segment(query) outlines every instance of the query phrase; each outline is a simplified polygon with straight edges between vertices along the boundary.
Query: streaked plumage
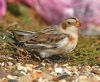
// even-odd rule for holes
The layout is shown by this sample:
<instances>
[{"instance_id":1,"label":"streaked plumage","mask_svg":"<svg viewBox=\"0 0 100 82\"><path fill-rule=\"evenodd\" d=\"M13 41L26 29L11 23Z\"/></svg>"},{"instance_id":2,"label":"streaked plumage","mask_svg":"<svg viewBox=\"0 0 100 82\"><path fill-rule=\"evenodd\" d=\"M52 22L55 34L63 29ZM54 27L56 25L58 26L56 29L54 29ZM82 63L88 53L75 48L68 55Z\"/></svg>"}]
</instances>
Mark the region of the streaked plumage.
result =
<instances>
[{"instance_id":1,"label":"streaked plumage","mask_svg":"<svg viewBox=\"0 0 100 82\"><path fill-rule=\"evenodd\" d=\"M78 30L77 26L81 25L80 24L78 20L74 18L70 18L68 19L67 19L63 22L61 24L52 26L48 26L48 27L37 32L26 32L17 30L13 30L13 31L16 35L17 32L17 34L27 36L24 38L29 37L25 42L24 40L24 44L27 49L33 49L38 52L39 52L41 57L43 58L48 57L52 55L65 54L71 51L76 47L78 39Z\"/></svg>"}]
</instances>

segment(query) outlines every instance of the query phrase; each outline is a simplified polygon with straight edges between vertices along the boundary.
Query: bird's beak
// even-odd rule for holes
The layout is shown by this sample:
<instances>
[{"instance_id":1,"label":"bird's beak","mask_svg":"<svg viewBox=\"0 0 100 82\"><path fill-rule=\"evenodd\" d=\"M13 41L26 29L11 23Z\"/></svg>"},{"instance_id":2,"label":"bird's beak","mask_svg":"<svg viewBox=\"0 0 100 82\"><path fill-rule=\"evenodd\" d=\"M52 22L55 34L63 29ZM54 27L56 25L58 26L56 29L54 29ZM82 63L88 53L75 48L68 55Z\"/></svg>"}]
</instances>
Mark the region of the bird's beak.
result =
<instances>
[{"instance_id":1,"label":"bird's beak","mask_svg":"<svg viewBox=\"0 0 100 82\"><path fill-rule=\"evenodd\" d=\"M75 26L78 27L82 26L80 25L82 24L78 21L77 21Z\"/></svg>"}]
</instances>

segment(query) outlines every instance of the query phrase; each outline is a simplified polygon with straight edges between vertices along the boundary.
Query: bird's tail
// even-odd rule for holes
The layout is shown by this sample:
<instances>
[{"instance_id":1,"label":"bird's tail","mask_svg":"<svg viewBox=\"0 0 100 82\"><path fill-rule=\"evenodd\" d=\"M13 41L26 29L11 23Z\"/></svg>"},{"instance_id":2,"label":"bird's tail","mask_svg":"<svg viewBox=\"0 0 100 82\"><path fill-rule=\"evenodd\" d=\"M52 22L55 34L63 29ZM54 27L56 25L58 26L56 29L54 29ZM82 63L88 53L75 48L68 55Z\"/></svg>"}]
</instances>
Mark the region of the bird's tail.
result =
<instances>
[{"instance_id":1,"label":"bird's tail","mask_svg":"<svg viewBox=\"0 0 100 82\"><path fill-rule=\"evenodd\" d=\"M27 40L37 32L28 31L20 30L11 30L11 31L16 38L21 41L26 41Z\"/></svg>"},{"instance_id":2,"label":"bird's tail","mask_svg":"<svg viewBox=\"0 0 100 82\"><path fill-rule=\"evenodd\" d=\"M12 30L13 33L19 35L26 36L30 36L36 33L36 32L29 31L19 30Z\"/></svg>"}]
</instances>

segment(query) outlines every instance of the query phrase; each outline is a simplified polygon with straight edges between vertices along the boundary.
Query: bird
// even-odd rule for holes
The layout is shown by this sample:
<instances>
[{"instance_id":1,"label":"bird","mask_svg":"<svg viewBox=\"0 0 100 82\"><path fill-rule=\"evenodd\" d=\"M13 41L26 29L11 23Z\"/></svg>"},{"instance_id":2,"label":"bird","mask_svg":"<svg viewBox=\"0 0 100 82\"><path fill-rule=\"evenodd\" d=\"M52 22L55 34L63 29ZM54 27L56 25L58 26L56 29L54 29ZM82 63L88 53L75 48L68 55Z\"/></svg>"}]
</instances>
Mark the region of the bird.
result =
<instances>
[{"instance_id":1,"label":"bird","mask_svg":"<svg viewBox=\"0 0 100 82\"><path fill-rule=\"evenodd\" d=\"M47 27L35 32L30 31L18 30L14 29L16 30L13 30L13 33L16 34L23 36L25 37L23 38L27 38L23 41L22 41L24 44L24 48L26 48L30 50L34 50L38 52L39 52L40 57L42 58L46 58L50 57L54 55L64 55L68 53L69 52L70 52L75 49L78 42L78 29L81 25L80 21L76 18L72 17L70 18L68 18L61 22L60 24L56 25L47 26Z\"/></svg>"}]
</instances>

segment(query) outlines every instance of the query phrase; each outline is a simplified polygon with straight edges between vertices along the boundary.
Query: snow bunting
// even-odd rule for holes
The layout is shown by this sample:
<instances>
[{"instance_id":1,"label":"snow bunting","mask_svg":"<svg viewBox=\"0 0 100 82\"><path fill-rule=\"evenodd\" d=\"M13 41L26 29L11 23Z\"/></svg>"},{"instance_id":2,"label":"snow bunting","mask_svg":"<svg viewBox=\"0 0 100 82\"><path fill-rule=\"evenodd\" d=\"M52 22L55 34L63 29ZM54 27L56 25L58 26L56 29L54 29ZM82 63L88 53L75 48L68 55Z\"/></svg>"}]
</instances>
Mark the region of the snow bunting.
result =
<instances>
[{"instance_id":1,"label":"snow bunting","mask_svg":"<svg viewBox=\"0 0 100 82\"><path fill-rule=\"evenodd\" d=\"M32 32L28 31L24 32L26 31L13 30L13 32L18 34L21 35L25 36L25 38L27 38L24 42L24 44L25 48L30 49L32 49L40 53L40 57L42 58L46 58L51 56L54 55L60 55L65 54L71 51L76 47L78 40L78 28L80 25L80 21L79 23L78 19L74 18L67 18L69 19L65 19L62 23L58 25L48 26L48 27L41 30L37 32Z\"/></svg>"}]
</instances>

